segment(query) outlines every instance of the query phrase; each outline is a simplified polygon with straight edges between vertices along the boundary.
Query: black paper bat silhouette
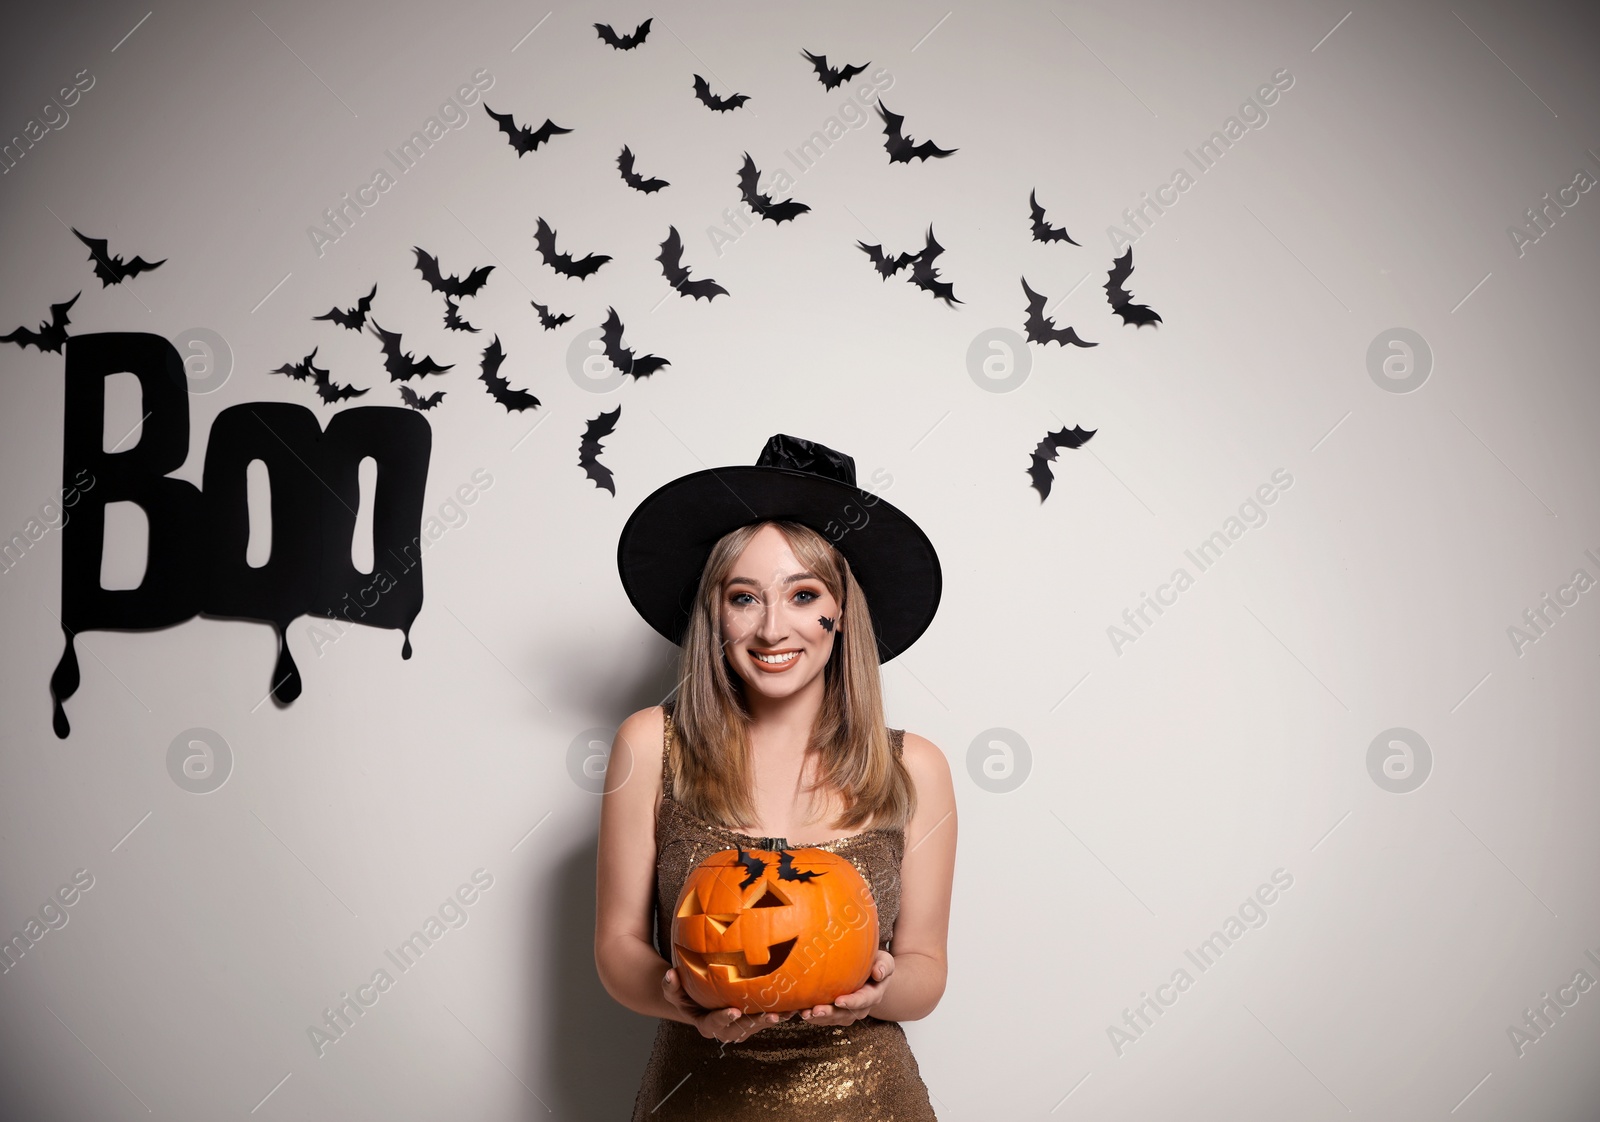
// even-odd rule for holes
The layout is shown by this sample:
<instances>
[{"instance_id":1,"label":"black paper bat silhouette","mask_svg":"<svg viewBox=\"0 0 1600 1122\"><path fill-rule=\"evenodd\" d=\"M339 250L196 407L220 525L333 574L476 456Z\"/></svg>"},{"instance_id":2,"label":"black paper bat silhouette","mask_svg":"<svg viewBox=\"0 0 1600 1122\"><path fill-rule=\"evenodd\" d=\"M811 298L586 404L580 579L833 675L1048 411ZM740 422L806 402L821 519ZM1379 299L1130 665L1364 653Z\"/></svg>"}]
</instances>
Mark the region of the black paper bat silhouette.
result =
<instances>
[{"instance_id":1,"label":"black paper bat silhouette","mask_svg":"<svg viewBox=\"0 0 1600 1122\"><path fill-rule=\"evenodd\" d=\"M1073 245L1079 245L1064 228L1046 222L1044 209L1036 200L1036 189L1030 191L1030 201L1032 232L1033 239L1040 242L1047 242L1063 240Z\"/></svg>"},{"instance_id":2,"label":"black paper bat silhouette","mask_svg":"<svg viewBox=\"0 0 1600 1122\"><path fill-rule=\"evenodd\" d=\"M587 422L585 432L580 441L578 465L583 468L588 479L615 496L614 476L610 469L598 461L598 456L603 451L599 441L613 432L620 415L620 405L608 412L603 412Z\"/></svg>"},{"instance_id":3,"label":"black paper bat silhouette","mask_svg":"<svg viewBox=\"0 0 1600 1122\"><path fill-rule=\"evenodd\" d=\"M594 25L601 40L617 50L631 50L644 41L649 33L652 19L648 18L636 27L636 30L630 35L620 38L609 24L594 23Z\"/></svg>"},{"instance_id":4,"label":"black paper bat silhouette","mask_svg":"<svg viewBox=\"0 0 1600 1122\"><path fill-rule=\"evenodd\" d=\"M473 269L465 279L454 276L445 277L441 273L438 259L414 245L414 251L417 256L416 267L433 290L454 297L475 295L484 286L494 266L490 265Z\"/></svg>"},{"instance_id":5,"label":"black paper bat silhouette","mask_svg":"<svg viewBox=\"0 0 1600 1122\"><path fill-rule=\"evenodd\" d=\"M757 189L760 172L747 151L739 173L739 182L742 200L759 216L775 223L791 220L811 209L808 205L790 200L774 203L769 195L758 193Z\"/></svg>"},{"instance_id":6,"label":"black paper bat silhouette","mask_svg":"<svg viewBox=\"0 0 1600 1122\"><path fill-rule=\"evenodd\" d=\"M459 312L459 307L451 297L445 296L446 307L444 319L444 324L447 329L477 333L480 330L460 317Z\"/></svg>"},{"instance_id":7,"label":"black paper bat silhouette","mask_svg":"<svg viewBox=\"0 0 1600 1122\"><path fill-rule=\"evenodd\" d=\"M1133 270L1131 245L1123 255L1115 260L1105 287L1112 310L1122 318L1124 325L1132 324L1140 327L1162 322L1160 315L1145 305L1132 302L1132 297L1123 286Z\"/></svg>"},{"instance_id":8,"label":"black paper bat silhouette","mask_svg":"<svg viewBox=\"0 0 1600 1122\"><path fill-rule=\"evenodd\" d=\"M823 628L830 633L834 631L836 621L835 617L819 616L818 621Z\"/></svg>"},{"instance_id":9,"label":"black paper bat silhouette","mask_svg":"<svg viewBox=\"0 0 1600 1122\"><path fill-rule=\"evenodd\" d=\"M916 144L904 135L901 128L905 117L888 110L879 99L877 110L885 125L885 149L889 154L890 162L909 162L914 158L925 160L931 157L947 157L958 149L945 150L930 141Z\"/></svg>"},{"instance_id":10,"label":"black paper bat silhouette","mask_svg":"<svg viewBox=\"0 0 1600 1122\"><path fill-rule=\"evenodd\" d=\"M1031 478L1031 484L1040 494L1042 503L1050 492L1053 480L1053 472L1049 464L1056 460L1059 448L1073 449L1079 447L1092 437L1097 430L1085 430L1077 426L1070 430L1063 426L1058 432L1048 432L1032 452L1028 472Z\"/></svg>"},{"instance_id":11,"label":"black paper bat silhouette","mask_svg":"<svg viewBox=\"0 0 1600 1122\"><path fill-rule=\"evenodd\" d=\"M420 362L415 360L410 352L402 352L402 334L385 331L372 318L367 327L381 339L386 370L392 381L407 381L415 377L445 372L453 368L453 364L442 366L426 355Z\"/></svg>"},{"instance_id":12,"label":"black paper bat silhouette","mask_svg":"<svg viewBox=\"0 0 1600 1122\"><path fill-rule=\"evenodd\" d=\"M145 271L153 270L163 264L165 259L152 263L137 256L125 263L121 256L107 257L108 239L91 238L84 235L74 227L72 231L83 244L89 248L96 278L101 280L104 288Z\"/></svg>"},{"instance_id":13,"label":"black paper bat silhouette","mask_svg":"<svg viewBox=\"0 0 1600 1122\"><path fill-rule=\"evenodd\" d=\"M561 275L569 277L587 278L612 258L608 255L589 254L575 261L570 253L556 253L556 233L541 216L534 237L543 261Z\"/></svg>"},{"instance_id":14,"label":"black paper bat silhouette","mask_svg":"<svg viewBox=\"0 0 1600 1122\"><path fill-rule=\"evenodd\" d=\"M81 295L81 291L65 303L50 305L51 319L47 322L41 322L38 332L21 325L12 332L0 337L0 342L14 343L20 347L33 345L43 352L61 353L62 347L68 336L65 328L71 322L67 313Z\"/></svg>"},{"instance_id":15,"label":"black paper bat silhouette","mask_svg":"<svg viewBox=\"0 0 1600 1122\"><path fill-rule=\"evenodd\" d=\"M511 388L507 380L497 373L506 356L496 335L491 343L483 352L480 379L484 383L492 397L510 412L523 410L540 406L540 400L527 391Z\"/></svg>"},{"instance_id":16,"label":"black paper bat silhouette","mask_svg":"<svg viewBox=\"0 0 1600 1122\"><path fill-rule=\"evenodd\" d=\"M530 301L532 307L537 311L542 327L546 330L552 330L561 325L572 320L573 316L569 314L550 315L548 306L534 301Z\"/></svg>"},{"instance_id":17,"label":"black paper bat silhouette","mask_svg":"<svg viewBox=\"0 0 1600 1122\"><path fill-rule=\"evenodd\" d=\"M948 306L961 301L953 296L953 285L948 282L938 281L938 271L931 263L945 250L934 238L931 224L925 239L925 247L915 258L912 264L910 278L911 282L920 288L931 293L935 298L945 300Z\"/></svg>"},{"instance_id":18,"label":"black paper bat silhouette","mask_svg":"<svg viewBox=\"0 0 1600 1122\"><path fill-rule=\"evenodd\" d=\"M497 123L500 130L505 133L511 146L517 151L519 158L534 150L557 134L565 134L574 131L556 125L549 117L536 131L528 126L517 126L512 113L501 114L491 110L485 102L484 109Z\"/></svg>"},{"instance_id":19,"label":"black paper bat silhouette","mask_svg":"<svg viewBox=\"0 0 1600 1122\"><path fill-rule=\"evenodd\" d=\"M724 99L711 93L707 81L696 73L693 85L696 97L705 105L715 111L724 112L740 107L750 99L748 95L734 94Z\"/></svg>"},{"instance_id":20,"label":"black paper bat silhouette","mask_svg":"<svg viewBox=\"0 0 1600 1122\"><path fill-rule=\"evenodd\" d=\"M1025 329L1027 341L1045 344L1053 342L1062 345L1070 344L1080 347L1091 347L1099 344L1082 340L1071 326L1057 330L1054 320L1045 316L1046 297L1032 290L1023 277L1021 282L1028 300L1026 312Z\"/></svg>"},{"instance_id":21,"label":"black paper bat silhouette","mask_svg":"<svg viewBox=\"0 0 1600 1122\"><path fill-rule=\"evenodd\" d=\"M821 83L830 91L855 76L865 72L870 63L861 66L847 65L841 69L829 68L825 55L817 55L803 49L801 53L813 66Z\"/></svg>"},{"instance_id":22,"label":"black paper bat silhouette","mask_svg":"<svg viewBox=\"0 0 1600 1122\"><path fill-rule=\"evenodd\" d=\"M405 404L420 411L432 410L445 396L446 391L440 390L424 397L420 396L407 385L400 385L399 390L400 397Z\"/></svg>"},{"instance_id":23,"label":"black paper bat silhouette","mask_svg":"<svg viewBox=\"0 0 1600 1122\"><path fill-rule=\"evenodd\" d=\"M286 364L270 372L284 374L296 380L311 380L321 400L327 404L365 394L369 390L356 388L352 386L339 386L332 383L330 370L315 367L313 361L317 347L299 363Z\"/></svg>"},{"instance_id":24,"label":"black paper bat silhouette","mask_svg":"<svg viewBox=\"0 0 1600 1122\"><path fill-rule=\"evenodd\" d=\"M736 851L736 860L748 873L740 885L741 889L747 888L761 878L765 871L768 862L752 853L747 857L743 849L739 847Z\"/></svg>"},{"instance_id":25,"label":"black paper bat silhouette","mask_svg":"<svg viewBox=\"0 0 1600 1122\"><path fill-rule=\"evenodd\" d=\"M335 307L325 314L312 317L313 319L330 321L345 328L358 331L364 326L376 292L377 285L375 283L370 293L359 299L355 307L345 311Z\"/></svg>"},{"instance_id":26,"label":"black paper bat silhouette","mask_svg":"<svg viewBox=\"0 0 1600 1122\"><path fill-rule=\"evenodd\" d=\"M683 244L676 228L669 225L669 235L660 245L660 252L656 259L661 264L663 275L681 295L711 300L718 294L728 294L727 290L715 281L707 279L691 281L689 269L681 265Z\"/></svg>"},{"instance_id":27,"label":"black paper bat silhouette","mask_svg":"<svg viewBox=\"0 0 1600 1122\"><path fill-rule=\"evenodd\" d=\"M625 145L621 151L617 161L621 176L627 185L644 193L652 193L670 185L669 181L658 178L646 178L634 171L635 158L630 147Z\"/></svg>"},{"instance_id":28,"label":"black paper bat silhouette","mask_svg":"<svg viewBox=\"0 0 1600 1122\"><path fill-rule=\"evenodd\" d=\"M903 252L891 258L885 254L881 244L869 245L858 240L857 245L869 256L880 275L885 280L907 266L916 263L918 254Z\"/></svg>"},{"instance_id":29,"label":"black paper bat silhouette","mask_svg":"<svg viewBox=\"0 0 1600 1122\"><path fill-rule=\"evenodd\" d=\"M796 881L804 882L809 881L820 875L826 875L825 871L818 871L800 872L795 869L793 861L793 855L787 850L780 851L777 871L779 880Z\"/></svg>"},{"instance_id":30,"label":"black paper bat silhouette","mask_svg":"<svg viewBox=\"0 0 1600 1122\"><path fill-rule=\"evenodd\" d=\"M634 351L625 347L622 340L623 325L614 308L608 306L608 315L602 327L602 339L605 357L619 370L637 379L645 377L670 364L669 360L653 355L636 356Z\"/></svg>"}]
</instances>

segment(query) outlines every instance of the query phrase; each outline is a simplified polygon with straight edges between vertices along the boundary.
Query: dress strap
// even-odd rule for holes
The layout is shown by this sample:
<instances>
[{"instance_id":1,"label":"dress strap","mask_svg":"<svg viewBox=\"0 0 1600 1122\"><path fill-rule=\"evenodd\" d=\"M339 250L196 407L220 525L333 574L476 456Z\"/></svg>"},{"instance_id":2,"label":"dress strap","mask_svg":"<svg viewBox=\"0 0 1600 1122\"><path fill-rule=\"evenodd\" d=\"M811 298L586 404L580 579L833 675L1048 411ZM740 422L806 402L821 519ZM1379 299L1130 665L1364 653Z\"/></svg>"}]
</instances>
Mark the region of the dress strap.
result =
<instances>
[{"instance_id":1,"label":"dress strap","mask_svg":"<svg viewBox=\"0 0 1600 1122\"><path fill-rule=\"evenodd\" d=\"M888 729L888 733L895 760L899 761L903 759L903 745L904 729Z\"/></svg>"},{"instance_id":2,"label":"dress strap","mask_svg":"<svg viewBox=\"0 0 1600 1122\"><path fill-rule=\"evenodd\" d=\"M673 705L672 700L663 704L664 716L662 766L662 790L664 799L672 799L672 784L670 752L673 735L673 725L672 721Z\"/></svg>"}]
</instances>

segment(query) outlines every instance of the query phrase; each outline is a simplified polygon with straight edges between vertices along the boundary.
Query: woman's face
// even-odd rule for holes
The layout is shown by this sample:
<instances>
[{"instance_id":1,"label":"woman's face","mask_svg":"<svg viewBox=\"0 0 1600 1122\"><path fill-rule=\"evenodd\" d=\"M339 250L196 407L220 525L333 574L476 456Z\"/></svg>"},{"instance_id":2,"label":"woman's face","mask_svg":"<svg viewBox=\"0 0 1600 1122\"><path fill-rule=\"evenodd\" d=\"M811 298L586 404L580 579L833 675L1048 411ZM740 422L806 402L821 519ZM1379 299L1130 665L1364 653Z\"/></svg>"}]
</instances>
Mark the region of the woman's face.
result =
<instances>
[{"instance_id":1,"label":"woman's face","mask_svg":"<svg viewBox=\"0 0 1600 1122\"><path fill-rule=\"evenodd\" d=\"M820 578L807 572L795 556L781 531L770 525L762 528L740 554L720 589L718 611L720 637L728 661L749 689L773 698L793 695L821 675L832 653L841 614L839 604Z\"/></svg>"}]
</instances>

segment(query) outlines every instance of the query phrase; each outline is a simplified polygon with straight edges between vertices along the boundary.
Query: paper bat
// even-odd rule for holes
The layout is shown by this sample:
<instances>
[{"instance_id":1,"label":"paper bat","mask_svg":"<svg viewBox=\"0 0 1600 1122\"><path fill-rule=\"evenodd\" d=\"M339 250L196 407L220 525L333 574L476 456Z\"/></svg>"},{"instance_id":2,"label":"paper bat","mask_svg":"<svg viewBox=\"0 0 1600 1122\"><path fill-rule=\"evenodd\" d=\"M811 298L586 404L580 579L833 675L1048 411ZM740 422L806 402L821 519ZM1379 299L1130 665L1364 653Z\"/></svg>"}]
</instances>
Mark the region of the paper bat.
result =
<instances>
[{"instance_id":1,"label":"paper bat","mask_svg":"<svg viewBox=\"0 0 1600 1122\"><path fill-rule=\"evenodd\" d=\"M578 465L583 468L588 479L615 496L614 476L610 469L597 460L602 450L600 441L613 432L620 415L620 405L608 412L603 412L587 422L585 431L580 441Z\"/></svg>"},{"instance_id":2,"label":"paper bat","mask_svg":"<svg viewBox=\"0 0 1600 1122\"><path fill-rule=\"evenodd\" d=\"M630 36L618 37L611 25L598 23L594 24L600 39L615 49L622 50L630 50L636 47L646 39L649 33L652 20L647 17Z\"/></svg>"},{"instance_id":3,"label":"paper bat","mask_svg":"<svg viewBox=\"0 0 1600 1122\"><path fill-rule=\"evenodd\" d=\"M313 361L317 347L299 363L286 364L270 372L284 374L296 380L311 380L321 400L327 404L365 394L369 390L356 388L352 386L337 386L331 380L330 370L315 367Z\"/></svg>"},{"instance_id":4,"label":"paper bat","mask_svg":"<svg viewBox=\"0 0 1600 1122\"><path fill-rule=\"evenodd\" d=\"M1059 448L1073 449L1079 447L1092 437L1097 430L1085 430L1077 426L1070 430L1063 426L1058 432L1048 432L1031 454L1031 464L1028 470L1032 485L1040 494L1042 503L1050 492L1053 480L1053 472L1049 464L1056 460Z\"/></svg>"},{"instance_id":5,"label":"paper bat","mask_svg":"<svg viewBox=\"0 0 1600 1122\"><path fill-rule=\"evenodd\" d=\"M359 331L364 325L378 286L374 284L370 293L359 299L355 307L345 310L335 307L325 314L312 317L313 319L330 321L348 329Z\"/></svg>"},{"instance_id":6,"label":"paper bat","mask_svg":"<svg viewBox=\"0 0 1600 1122\"><path fill-rule=\"evenodd\" d=\"M787 850L780 850L777 870L778 880L807 882L821 875L826 875L824 871L818 871L800 872L795 869L793 855Z\"/></svg>"},{"instance_id":7,"label":"paper bat","mask_svg":"<svg viewBox=\"0 0 1600 1122\"><path fill-rule=\"evenodd\" d=\"M931 141L915 144L903 134L901 127L905 117L887 110L880 98L876 108L885 125L885 149L889 154L890 162L909 162L914 158L925 160L931 157L947 157L958 149L947 150L940 148Z\"/></svg>"},{"instance_id":8,"label":"paper bat","mask_svg":"<svg viewBox=\"0 0 1600 1122\"><path fill-rule=\"evenodd\" d=\"M546 330L552 330L561 325L572 320L573 316L569 314L550 315L548 306L540 304L535 301L529 301L538 314L542 327Z\"/></svg>"},{"instance_id":9,"label":"paper bat","mask_svg":"<svg viewBox=\"0 0 1600 1122\"><path fill-rule=\"evenodd\" d=\"M507 380L497 373L505 357L497 335L483 353L480 378L493 398L510 412L523 410L540 406L540 400L527 391L511 388Z\"/></svg>"},{"instance_id":10,"label":"paper bat","mask_svg":"<svg viewBox=\"0 0 1600 1122\"><path fill-rule=\"evenodd\" d=\"M497 122L499 129L507 135L508 141L521 157L534 150L557 134L571 133L573 130L557 126L548 118L536 131L528 126L518 126L511 113L501 114L492 111L485 102L484 107L487 113Z\"/></svg>"},{"instance_id":11,"label":"paper bat","mask_svg":"<svg viewBox=\"0 0 1600 1122\"><path fill-rule=\"evenodd\" d=\"M1025 329L1027 341L1045 344L1053 342L1062 345L1070 344L1080 347L1091 347L1099 344L1082 340L1071 326L1057 330L1053 319L1044 316L1046 297L1032 290L1023 277L1021 282L1028 300L1026 312Z\"/></svg>"},{"instance_id":12,"label":"paper bat","mask_svg":"<svg viewBox=\"0 0 1600 1122\"><path fill-rule=\"evenodd\" d=\"M0 337L0 342L14 343L20 347L35 346L42 352L60 353L68 336L65 328L70 322L68 311L81 295L81 291L70 300L50 306L51 318L48 322L41 322L37 332L22 326L8 334Z\"/></svg>"},{"instance_id":13,"label":"paper bat","mask_svg":"<svg viewBox=\"0 0 1600 1122\"><path fill-rule=\"evenodd\" d=\"M432 410L445 396L446 391L442 390L437 391L425 397L420 396L407 385L400 385L399 390L400 397L405 404L420 411Z\"/></svg>"},{"instance_id":14,"label":"paper bat","mask_svg":"<svg viewBox=\"0 0 1600 1122\"><path fill-rule=\"evenodd\" d=\"M614 308L608 306L608 315L602 327L602 340L605 356L619 371L631 375L636 379L645 377L670 364L669 360L653 355L636 356L634 351L625 347L622 339L623 325Z\"/></svg>"},{"instance_id":15,"label":"paper bat","mask_svg":"<svg viewBox=\"0 0 1600 1122\"><path fill-rule=\"evenodd\" d=\"M767 220L777 223L792 219L812 209L807 205L790 199L775 204L769 195L757 193L760 172L747 151L739 173L739 183L742 200L756 213Z\"/></svg>"},{"instance_id":16,"label":"paper bat","mask_svg":"<svg viewBox=\"0 0 1600 1122\"><path fill-rule=\"evenodd\" d=\"M768 862L752 853L747 857L743 849L739 847L736 851L736 860L746 871L746 876L740 885L741 889L748 887L761 878Z\"/></svg>"},{"instance_id":17,"label":"paper bat","mask_svg":"<svg viewBox=\"0 0 1600 1122\"><path fill-rule=\"evenodd\" d=\"M625 145L621 151L617 161L622 178L627 185L644 193L652 193L670 185L669 181L658 178L646 178L634 171L635 158L630 147Z\"/></svg>"},{"instance_id":18,"label":"paper bat","mask_svg":"<svg viewBox=\"0 0 1600 1122\"><path fill-rule=\"evenodd\" d=\"M726 289L712 279L690 281L690 270L680 264L684 246L675 227L669 225L669 235L660 245L660 252L656 259L661 264L663 275L681 295L711 300L718 294L729 294Z\"/></svg>"},{"instance_id":19,"label":"paper bat","mask_svg":"<svg viewBox=\"0 0 1600 1122\"><path fill-rule=\"evenodd\" d=\"M447 329L477 333L480 330L460 317L459 312L459 307L451 297L445 296L446 309L444 319L444 324Z\"/></svg>"},{"instance_id":20,"label":"paper bat","mask_svg":"<svg viewBox=\"0 0 1600 1122\"><path fill-rule=\"evenodd\" d=\"M137 256L125 264L121 256L107 257L108 239L91 238L84 235L74 227L72 231L83 244L89 248L96 278L101 280L104 288L145 271L153 270L163 264L165 259L152 263Z\"/></svg>"},{"instance_id":21,"label":"paper bat","mask_svg":"<svg viewBox=\"0 0 1600 1122\"><path fill-rule=\"evenodd\" d=\"M384 331L373 318L367 327L381 339L386 369L392 381L408 381L414 377L440 373L452 369L454 364L443 366L439 365L427 355L420 361L416 361L410 352L403 352L401 348L402 334Z\"/></svg>"},{"instance_id":22,"label":"paper bat","mask_svg":"<svg viewBox=\"0 0 1600 1122\"><path fill-rule=\"evenodd\" d=\"M724 112L740 107L750 99L748 95L734 94L726 98L719 97L711 93L707 81L696 73L693 86L696 97L705 105L715 111Z\"/></svg>"},{"instance_id":23,"label":"paper bat","mask_svg":"<svg viewBox=\"0 0 1600 1122\"><path fill-rule=\"evenodd\" d=\"M613 258L608 255L589 254L575 261L570 253L556 253L556 233L541 216L538 221L535 237L537 247L545 264L550 265L559 275L585 279Z\"/></svg>"},{"instance_id":24,"label":"paper bat","mask_svg":"<svg viewBox=\"0 0 1600 1122\"><path fill-rule=\"evenodd\" d=\"M841 69L829 68L825 55L817 55L803 49L801 53L813 66L821 83L830 91L855 76L865 72L870 63L861 66L847 65Z\"/></svg>"},{"instance_id":25,"label":"paper bat","mask_svg":"<svg viewBox=\"0 0 1600 1122\"><path fill-rule=\"evenodd\" d=\"M454 297L475 295L481 290L494 266L482 266L471 271L465 279L454 276L442 276L437 258L414 246L417 257L415 266L433 290Z\"/></svg>"},{"instance_id":26,"label":"paper bat","mask_svg":"<svg viewBox=\"0 0 1600 1122\"><path fill-rule=\"evenodd\" d=\"M1030 191L1030 203L1033 240L1047 242L1063 240L1073 245L1079 245L1064 228L1046 222L1044 208L1036 201L1036 189Z\"/></svg>"},{"instance_id":27,"label":"paper bat","mask_svg":"<svg viewBox=\"0 0 1600 1122\"><path fill-rule=\"evenodd\" d=\"M917 254L912 264L910 277L911 283L931 293L935 298L945 300L948 306L961 301L953 296L953 285L948 282L938 281L938 271L931 263L945 250L934 238L931 224L926 235L924 249Z\"/></svg>"},{"instance_id":28,"label":"paper bat","mask_svg":"<svg viewBox=\"0 0 1600 1122\"><path fill-rule=\"evenodd\" d=\"M1112 310L1122 318L1124 325L1132 324L1139 327L1162 322L1161 316L1146 305L1134 303L1131 296L1123 286L1133 270L1131 245L1120 258L1115 259L1105 287Z\"/></svg>"},{"instance_id":29,"label":"paper bat","mask_svg":"<svg viewBox=\"0 0 1600 1122\"><path fill-rule=\"evenodd\" d=\"M880 275L885 280L907 266L916 263L917 254L903 252L891 258L885 254L881 244L869 245L858 240L857 245L869 256Z\"/></svg>"}]
</instances>

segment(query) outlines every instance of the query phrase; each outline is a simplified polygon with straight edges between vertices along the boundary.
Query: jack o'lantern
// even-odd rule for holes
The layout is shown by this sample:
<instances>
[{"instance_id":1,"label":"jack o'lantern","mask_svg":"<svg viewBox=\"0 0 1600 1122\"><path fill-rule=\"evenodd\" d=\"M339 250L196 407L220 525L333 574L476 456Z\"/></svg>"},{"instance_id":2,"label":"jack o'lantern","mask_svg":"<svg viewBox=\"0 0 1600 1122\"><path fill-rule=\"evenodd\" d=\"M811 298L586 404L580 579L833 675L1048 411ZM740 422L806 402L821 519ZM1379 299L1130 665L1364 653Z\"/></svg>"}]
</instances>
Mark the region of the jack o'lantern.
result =
<instances>
[{"instance_id":1,"label":"jack o'lantern","mask_svg":"<svg viewBox=\"0 0 1600 1122\"><path fill-rule=\"evenodd\" d=\"M829 851L811 848L776 851L729 849L710 854L687 876L675 909L671 937L673 962L687 996L706 1009L736 1007L746 1014L795 1011L829 1003L867 982L878 940L878 912L869 886L849 860Z\"/></svg>"}]
</instances>

